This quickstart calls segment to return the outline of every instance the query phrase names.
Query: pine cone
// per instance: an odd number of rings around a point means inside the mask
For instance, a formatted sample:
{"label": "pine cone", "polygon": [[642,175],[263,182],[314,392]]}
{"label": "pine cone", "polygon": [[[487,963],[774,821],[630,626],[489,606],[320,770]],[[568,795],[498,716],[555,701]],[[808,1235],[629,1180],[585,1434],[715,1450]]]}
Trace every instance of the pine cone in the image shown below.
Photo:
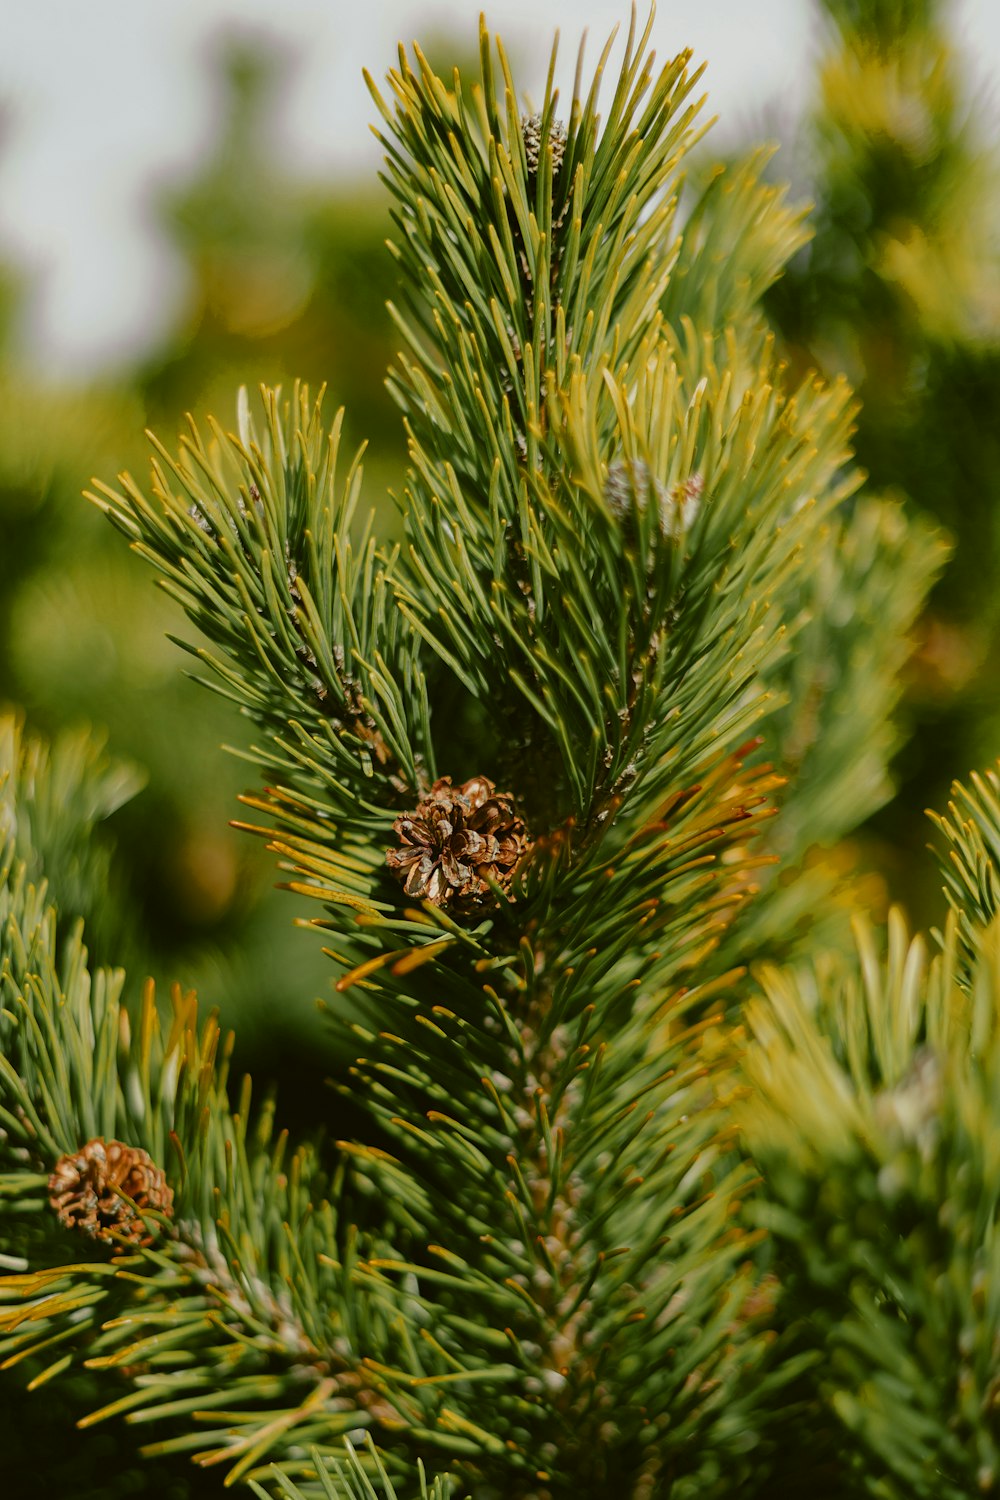
{"label": "pine cone", "polygon": [[489,880],[509,892],[515,870],[530,847],[523,821],[516,815],[512,796],[496,792],[493,783],[484,777],[474,777],[456,788],[447,776],[438,780],[413,812],[398,817],[393,826],[402,846],[387,853],[386,863],[403,882],[406,894],[465,915],[496,904]]}
{"label": "pine cone", "polygon": [[[522,130],[528,174],[536,177],[541,163],[542,125],[542,115],[537,112],[528,117],[522,118]],[[564,157],[567,138],[566,127],[559,119],[553,118],[550,124],[548,142],[552,155],[552,166],[553,176],[557,176],[561,168]]]}
{"label": "pine cone", "polygon": [[608,506],[619,521],[626,525],[631,521],[633,503],[640,512],[644,511],[652,495],[657,504],[662,535],[679,541],[692,525],[699,511],[704,490],[704,477],[697,472],[667,487],[650,474],[647,465],[639,458],[628,463],[618,459],[609,464],[604,492]]}
{"label": "pine cone", "polygon": [[50,1204],[64,1225],[112,1243],[124,1238],[138,1245],[152,1244],[153,1234],[138,1211],[147,1207],[172,1216],[173,1193],[162,1172],[143,1149],[131,1147],[115,1140],[106,1143],[101,1137],[87,1142],[77,1154],[61,1156],[49,1180]]}

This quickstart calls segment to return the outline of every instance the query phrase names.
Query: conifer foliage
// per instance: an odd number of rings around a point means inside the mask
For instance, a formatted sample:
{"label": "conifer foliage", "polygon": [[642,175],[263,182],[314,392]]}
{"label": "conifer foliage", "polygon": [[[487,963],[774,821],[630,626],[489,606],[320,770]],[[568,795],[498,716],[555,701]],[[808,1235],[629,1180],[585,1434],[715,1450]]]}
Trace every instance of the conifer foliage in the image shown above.
{"label": "conifer foliage", "polygon": [[0,1361],[38,1386],[85,1370],[94,1397],[81,1422],[120,1421],[151,1463],[174,1452],[261,1497],[697,1496],[768,1493],[784,1478],[835,1494],[954,1496],[1000,1488],[995,1394],[997,1133],[996,787],[977,781],[942,826],[953,850],[950,917],[936,958],[893,917],[886,942],[846,922],[852,892],[811,846],[840,839],[886,797],[895,685],[908,627],[940,562],[940,546],[878,497],[854,500],[850,392],[812,380],[788,390],[757,303],[806,232],[754,159],[719,174],[681,211],[682,162],[701,132],[688,54],[657,69],[635,18],[600,116],[609,48],[563,106],[550,79],[539,110],[524,114],[502,47],[483,30],[481,79],[439,79],[416,48],[379,95],[403,295],[394,315],[404,347],[389,377],[410,441],[400,543],[383,545],[363,512],[360,455],[343,461],[340,426],[304,388],[239,396],[234,427],[193,421],[174,450],[155,440],[150,484],[98,485],[94,496],[197,627],[196,670],[254,725],[247,827],[267,837],[296,900],[327,941],[336,983],[328,1012],[356,1060],[333,1084],[352,1101],[350,1128],[294,1144],[275,1128],[275,1105],[228,1086],[231,1043],[179,988],[166,1009],[120,972],[88,967],[85,925],[95,894],[72,853],[112,804],[108,769],[81,739],[55,828],[38,838],[55,763],[12,721],[0,742],[0,1252]]}

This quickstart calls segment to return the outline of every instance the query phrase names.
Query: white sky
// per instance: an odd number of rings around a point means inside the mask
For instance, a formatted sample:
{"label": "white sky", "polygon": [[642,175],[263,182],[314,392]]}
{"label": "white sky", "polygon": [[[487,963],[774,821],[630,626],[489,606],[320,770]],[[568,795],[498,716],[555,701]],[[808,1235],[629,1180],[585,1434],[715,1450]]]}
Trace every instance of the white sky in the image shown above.
{"label": "white sky", "polygon": [[[0,254],[24,268],[34,288],[24,335],[30,362],[52,377],[72,378],[109,368],[155,340],[183,299],[181,272],[149,223],[149,186],[182,177],[212,136],[214,99],[205,57],[219,30],[242,28],[279,39],[301,55],[280,132],[291,171],[311,177],[375,172],[379,150],[368,130],[374,111],[360,74],[365,64],[378,79],[393,64],[397,40],[450,32],[473,39],[480,5],[452,0],[51,0],[0,0]],[[707,62],[710,106],[728,135],[775,103],[790,120],[805,96],[816,46],[811,0],[660,0],[654,37],[659,56],[689,45]],[[614,24],[627,18],[628,0],[492,0],[487,20],[524,64],[523,86],[539,91],[553,31],[559,27],[567,70],[584,26],[590,30],[589,56],[593,57]],[[1000,80],[1000,0],[955,0],[956,31],[982,82]]]}

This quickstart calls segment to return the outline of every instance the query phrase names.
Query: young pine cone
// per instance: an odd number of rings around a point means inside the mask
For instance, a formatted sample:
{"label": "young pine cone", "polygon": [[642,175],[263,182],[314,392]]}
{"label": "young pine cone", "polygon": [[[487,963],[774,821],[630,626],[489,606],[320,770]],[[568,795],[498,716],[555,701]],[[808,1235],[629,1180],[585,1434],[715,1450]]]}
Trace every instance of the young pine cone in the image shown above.
{"label": "young pine cone", "polygon": [[402,880],[407,894],[463,915],[496,904],[490,881],[509,892],[514,872],[530,847],[523,821],[516,815],[512,796],[496,792],[493,783],[484,777],[474,777],[456,788],[448,776],[438,780],[414,811],[397,818],[393,826],[402,846],[387,853],[386,864]]}
{"label": "young pine cone", "polygon": [[[542,115],[536,112],[529,117],[522,118],[522,130],[528,174],[533,177],[537,175],[541,162],[542,132]],[[558,176],[564,158],[567,139],[566,127],[561,120],[553,118],[550,125],[548,144],[551,151],[553,176]]]}
{"label": "young pine cone", "polygon": [[100,1137],[86,1143],[77,1153],[60,1157],[49,1180],[50,1203],[63,1225],[113,1243],[123,1238],[137,1245],[152,1244],[153,1234],[138,1210],[149,1207],[168,1216],[172,1214],[173,1193],[161,1171],[145,1151],[114,1140],[106,1142]]}

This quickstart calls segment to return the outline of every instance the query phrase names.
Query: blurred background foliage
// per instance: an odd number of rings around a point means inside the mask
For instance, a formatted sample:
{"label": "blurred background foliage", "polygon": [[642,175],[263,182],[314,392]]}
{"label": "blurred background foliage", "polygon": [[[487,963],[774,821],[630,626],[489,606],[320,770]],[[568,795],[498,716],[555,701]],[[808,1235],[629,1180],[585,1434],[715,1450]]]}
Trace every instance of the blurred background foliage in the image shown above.
{"label": "blurred background foliage", "polygon": [[811,240],[767,297],[767,312],[782,338],[793,370],[845,371],[861,399],[855,450],[875,489],[903,500],[943,528],[954,550],[919,627],[907,673],[905,709],[909,737],[896,762],[898,794],[869,824],[865,856],[883,869],[894,898],[904,900],[919,923],[929,920],[937,899],[936,878],[923,852],[929,833],[921,811],[945,806],[951,779],[993,762],[1000,751],[1000,144],[996,101],[969,78],[959,59],[948,26],[950,8],[939,0],[821,0],[822,46],[811,113],[796,142],[781,150],[772,170],[814,203]]}
{"label": "blurred background foliage", "polygon": [[[348,445],[369,441],[365,484],[386,529],[393,524],[386,489],[398,485],[405,461],[402,430],[382,385],[395,345],[384,303],[395,291],[387,197],[379,184],[305,183],[289,177],[273,153],[271,121],[291,59],[235,38],[219,52],[220,127],[196,175],[159,196],[160,224],[189,266],[188,305],[158,352],[105,387],[45,389],[25,369],[11,332],[23,284],[12,268],[0,269],[0,700],[22,705],[32,726],[50,732],[83,720],[105,727],[113,752],[140,768],[146,788],[113,817],[121,874],[115,940],[93,933],[94,955],[197,988],[239,1031],[238,1064],[281,1081],[281,1114],[290,1125],[332,1114],[325,1035],[313,1002],[331,982],[318,936],[294,931],[292,902],[274,889],[274,865],[262,846],[226,826],[248,781],[240,761],[217,748],[239,742],[240,726],[226,706],[184,677],[184,659],[165,635],[182,628],[176,611],[80,493],[91,477],[145,469],[145,426],[172,438],[187,410],[232,415],[237,386],[302,378],[327,385],[329,409],[346,404]],[[951,778],[993,762],[1000,750],[1000,152],[995,101],[978,96],[951,43],[948,8],[937,0],[815,0],[823,28],[807,118],[790,128],[770,172],[792,186],[792,199],[813,201],[812,239],[768,297],[767,310],[796,375],[806,367],[847,372],[862,398],[856,449],[877,490],[897,497],[947,530],[955,552],[915,636],[902,712],[910,735],[897,763],[899,793],[852,844],[822,857],[882,873],[863,888],[902,897],[919,923],[937,904],[923,807],[944,807]],[[65,1429],[60,1412],[19,1398],[0,1423],[0,1442],[16,1472],[17,1456]],[[87,1477],[77,1463],[75,1493],[112,1493]],[[88,1438],[80,1462],[101,1465],[99,1451]],[[203,1492],[178,1473],[177,1496]],[[152,1493],[140,1477],[121,1494]],[[432,58],[456,60],[441,41]],[[713,167],[709,136],[702,170]]]}
{"label": "blurred background foliage", "polygon": [[359,186],[306,185],[285,178],[271,153],[271,118],[287,57],[268,55],[238,38],[220,51],[221,127],[196,176],[160,195],[161,228],[183,255],[189,270],[188,305],[163,347],[110,388],[39,390],[7,341],[0,372],[0,699],[22,705],[32,726],[48,731],[83,720],[105,727],[114,752],[143,768],[147,786],[114,819],[130,909],[123,915],[133,967],[198,988],[239,1030],[242,1062],[271,1076],[297,1060],[288,1109],[316,1119],[324,1065],[309,1080],[301,1072],[302,1028],[322,1037],[312,1000],[328,988],[328,964],[317,942],[294,931],[291,904],[273,889],[274,863],[262,847],[226,826],[248,781],[239,759],[219,753],[221,743],[240,745],[240,723],[224,704],[185,677],[183,656],[166,636],[182,627],[176,611],[80,491],[91,478],[147,467],[146,426],[173,439],[187,411],[233,416],[237,386],[289,382],[296,376],[328,385],[330,410],[347,405],[347,446],[370,442],[365,476],[370,496],[391,523],[385,492],[403,471],[403,437],[382,386],[393,348],[385,302],[393,287],[387,203],[377,181]]}

